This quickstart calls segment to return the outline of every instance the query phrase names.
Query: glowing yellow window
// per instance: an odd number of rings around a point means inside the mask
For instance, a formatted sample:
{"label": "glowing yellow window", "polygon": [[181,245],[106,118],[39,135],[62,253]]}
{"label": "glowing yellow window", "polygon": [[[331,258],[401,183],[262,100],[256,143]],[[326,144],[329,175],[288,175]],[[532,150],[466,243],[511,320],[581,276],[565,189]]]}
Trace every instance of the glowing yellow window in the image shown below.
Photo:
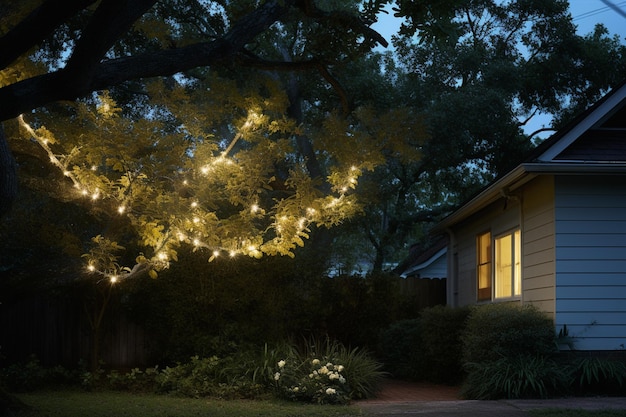
{"label": "glowing yellow window", "polygon": [[521,295],[521,239],[519,229],[513,232],[496,238],[494,242],[495,255],[494,264],[495,298],[509,298]]}

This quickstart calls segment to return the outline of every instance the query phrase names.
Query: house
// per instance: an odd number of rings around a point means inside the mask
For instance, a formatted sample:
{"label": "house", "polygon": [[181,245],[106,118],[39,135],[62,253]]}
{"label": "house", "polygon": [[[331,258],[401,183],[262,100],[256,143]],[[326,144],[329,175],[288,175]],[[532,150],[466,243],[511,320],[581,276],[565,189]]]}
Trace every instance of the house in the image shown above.
{"label": "house", "polygon": [[447,258],[446,256],[448,244],[448,239],[444,237],[439,239],[433,244],[426,247],[419,245],[414,245],[410,248],[408,257],[393,270],[402,278],[414,277],[418,278],[441,279],[446,279],[447,275]]}
{"label": "house", "polygon": [[454,306],[496,302],[510,302],[535,305],[553,317],[557,332],[566,326],[577,350],[626,350],[626,84],[617,87],[564,128],[538,146],[524,162],[492,183],[481,192],[439,223],[433,231],[449,235],[448,255],[447,304]]}

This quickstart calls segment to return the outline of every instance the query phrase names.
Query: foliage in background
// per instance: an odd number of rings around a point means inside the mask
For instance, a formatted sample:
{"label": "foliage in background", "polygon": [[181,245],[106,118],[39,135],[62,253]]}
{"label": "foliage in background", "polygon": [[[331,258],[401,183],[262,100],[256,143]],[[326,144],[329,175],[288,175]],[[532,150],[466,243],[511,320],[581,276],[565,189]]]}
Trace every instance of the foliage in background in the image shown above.
{"label": "foliage in background", "polygon": [[419,319],[406,319],[395,322],[379,334],[380,346],[379,350],[383,359],[386,370],[395,377],[401,379],[419,379],[423,372],[422,370],[423,364],[420,359],[420,355],[422,340],[422,335]]}
{"label": "foliage in background", "polygon": [[462,364],[462,348],[461,335],[465,327],[469,311],[468,307],[453,308],[442,306],[436,306],[422,310],[417,319],[406,320],[397,322],[381,333],[381,350],[385,358],[386,368],[396,377],[417,380],[425,380],[440,383],[458,383],[463,379],[464,375]]}

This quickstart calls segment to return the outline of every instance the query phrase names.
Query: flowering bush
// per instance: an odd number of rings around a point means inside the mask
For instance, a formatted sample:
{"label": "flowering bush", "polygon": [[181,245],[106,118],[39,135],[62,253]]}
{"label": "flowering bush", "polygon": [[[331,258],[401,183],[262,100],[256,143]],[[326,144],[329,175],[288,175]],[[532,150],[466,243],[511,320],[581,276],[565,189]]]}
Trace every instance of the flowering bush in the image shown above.
{"label": "flowering bush", "polygon": [[343,365],[334,364],[329,360],[312,359],[308,358],[303,361],[294,358],[278,361],[274,378],[279,394],[284,397],[297,401],[316,402],[320,404],[346,404],[350,399],[350,389],[346,379],[342,373],[344,369]]}

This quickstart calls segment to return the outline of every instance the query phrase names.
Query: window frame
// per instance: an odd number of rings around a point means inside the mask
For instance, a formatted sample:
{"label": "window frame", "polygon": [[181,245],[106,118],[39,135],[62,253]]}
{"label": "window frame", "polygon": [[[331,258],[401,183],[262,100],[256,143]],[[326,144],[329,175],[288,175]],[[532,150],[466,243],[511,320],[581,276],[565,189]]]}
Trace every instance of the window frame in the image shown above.
{"label": "window frame", "polygon": [[[520,299],[522,294],[522,276],[521,229],[517,227],[496,235],[489,231],[483,232],[476,235],[476,298],[478,302],[501,301]],[[508,265],[502,266],[502,254],[498,253],[498,247],[505,243],[507,238],[510,238],[509,247],[510,253],[506,259],[510,262]],[[508,290],[505,294],[499,294],[502,283],[498,281],[503,277],[498,275],[508,269],[510,283],[505,284]],[[489,277],[489,287],[484,285],[484,273]],[[486,236],[490,237],[486,248],[488,252],[485,252],[485,245],[483,240]]]}

